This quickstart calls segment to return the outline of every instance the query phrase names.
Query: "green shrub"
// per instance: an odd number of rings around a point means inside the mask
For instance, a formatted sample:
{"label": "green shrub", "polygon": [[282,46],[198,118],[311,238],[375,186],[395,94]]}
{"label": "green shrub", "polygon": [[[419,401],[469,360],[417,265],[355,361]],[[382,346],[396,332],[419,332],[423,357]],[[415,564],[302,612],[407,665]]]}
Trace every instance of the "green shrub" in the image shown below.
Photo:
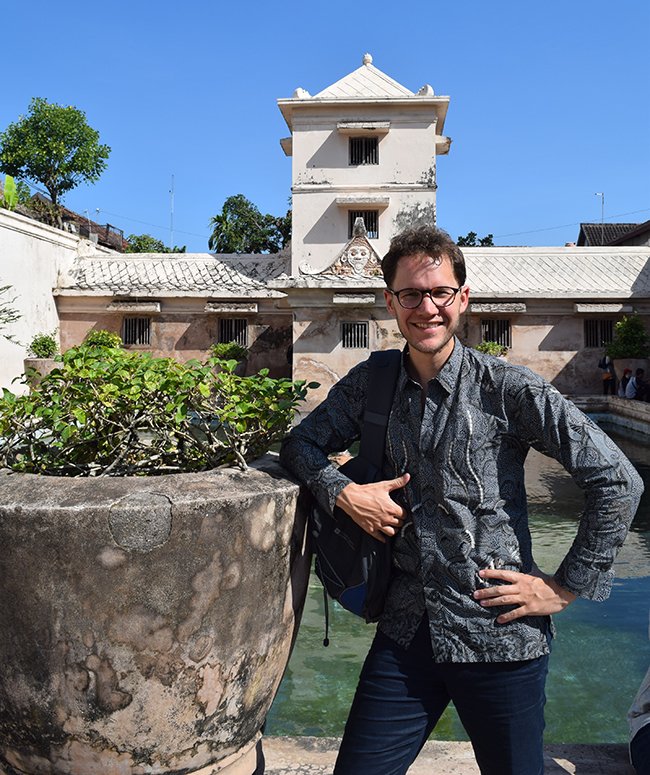
{"label": "green shrub", "polygon": [[650,353],[650,338],[641,319],[637,314],[624,317],[615,324],[613,341],[605,349],[606,354],[612,359],[621,358],[646,358]]}
{"label": "green shrub", "polygon": [[228,362],[216,374],[213,361],[180,363],[170,358],[155,358],[147,353],[82,345],[65,352],[61,366],[45,377],[26,395],[17,396],[5,389],[0,402],[0,465],[17,471],[67,476],[163,474],[173,472],[198,471],[233,462],[245,470],[247,462],[264,453],[289,430],[295,407],[305,398],[308,389],[316,385],[284,379],[269,379],[267,370],[251,377],[238,377]]}
{"label": "green shrub", "polygon": [[88,346],[99,347],[120,348],[123,344],[121,336],[116,333],[105,330],[93,330],[87,334],[84,340],[84,344]]}
{"label": "green shrub", "polygon": [[6,175],[5,179],[3,195],[0,199],[0,206],[8,210],[14,210],[19,201],[19,196],[14,178],[10,175]]}
{"label": "green shrub", "polygon": [[248,349],[234,341],[226,343],[215,343],[210,348],[213,358],[220,360],[229,361],[229,360],[242,361],[248,357]]}
{"label": "green shrub", "polygon": [[52,334],[40,333],[34,336],[29,345],[28,350],[29,354],[36,358],[54,358],[58,352],[58,345],[56,337],[56,330]]}
{"label": "green shrub", "polygon": [[483,353],[499,357],[500,356],[504,356],[508,353],[508,348],[496,342],[487,340],[489,341],[484,341],[475,346],[476,350]]}

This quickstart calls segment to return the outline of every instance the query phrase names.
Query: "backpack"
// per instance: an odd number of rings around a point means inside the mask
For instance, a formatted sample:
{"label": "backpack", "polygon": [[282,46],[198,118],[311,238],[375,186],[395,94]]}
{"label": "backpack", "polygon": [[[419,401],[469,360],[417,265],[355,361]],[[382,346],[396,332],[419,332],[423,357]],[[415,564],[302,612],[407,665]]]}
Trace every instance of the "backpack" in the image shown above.
{"label": "backpack", "polygon": [[[339,602],[346,609],[370,622],[377,621],[382,613],[391,575],[391,541],[382,542],[365,532],[340,507],[335,507],[332,516],[314,502],[309,519],[315,554],[315,571],[324,588],[326,627],[324,645],[328,645],[327,631],[329,626],[328,595]],[[388,420],[400,367],[401,350],[372,352],[369,360],[368,391],[358,455],[341,466],[339,470],[356,483],[369,483],[381,480]]]}

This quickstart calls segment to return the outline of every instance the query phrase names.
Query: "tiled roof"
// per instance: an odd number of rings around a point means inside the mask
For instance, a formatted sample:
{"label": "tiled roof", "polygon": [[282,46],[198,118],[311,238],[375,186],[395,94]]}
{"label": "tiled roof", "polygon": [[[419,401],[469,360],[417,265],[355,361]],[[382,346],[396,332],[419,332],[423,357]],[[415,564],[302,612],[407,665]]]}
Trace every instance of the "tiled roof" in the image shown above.
{"label": "tiled roof", "polygon": [[636,228],[640,224],[634,223],[580,223],[580,230],[577,242],[577,246],[585,246],[592,247],[611,244],[609,243],[619,239],[629,232]]}
{"label": "tiled roof", "polygon": [[467,266],[467,281],[473,296],[521,298],[615,298],[650,297],[650,247],[601,248],[574,248],[463,248]]}
{"label": "tiled roof", "polygon": [[375,98],[407,97],[415,95],[414,93],[369,63],[363,65],[354,71],[315,95],[315,99]]}
{"label": "tiled roof", "polygon": [[[613,245],[619,245],[627,243],[628,244],[633,244],[627,241],[642,235],[650,239],[650,220],[648,220],[627,231],[621,236],[613,240],[608,244]],[[639,244],[637,241],[635,244]]]}
{"label": "tiled roof", "polygon": [[[56,293],[62,295],[197,296],[229,298],[254,297],[282,297],[292,288],[305,287],[324,288],[383,288],[381,277],[333,277],[325,274],[290,278],[289,256],[285,255],[137,254],[127,255],[96,255],[78,259],[69,277],[62,280]],[[609,248],[463,248],[467,266],[467,282],[474,300],[484,298],[523,300],[527,298],[606,299],[650,298],[650,247]]]}
{"label": "tiled roof", "polygon": [[284,254],[273,255],[201,254],[131,254],[127,255],[94,255],[77,259],[70,275],[60,282],[57,293],[61,295],[109,294],[114,295],[183,295],[235,297],[239,296],[280,297],[283,293],[267,288],[270,282],[283,276],[289,271],[289,257]]}

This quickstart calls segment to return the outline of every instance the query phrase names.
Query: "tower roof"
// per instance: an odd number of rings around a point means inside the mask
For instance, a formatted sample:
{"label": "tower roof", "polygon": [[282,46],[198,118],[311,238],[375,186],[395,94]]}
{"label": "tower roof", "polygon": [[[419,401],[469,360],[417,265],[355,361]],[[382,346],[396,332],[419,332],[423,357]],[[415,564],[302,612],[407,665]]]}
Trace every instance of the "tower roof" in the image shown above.
{"label": "tower roof", "polygon": [[436,96],[431,86],[426,84],[416,92],[411,91],[371,64],[373,60],[371,54],[365,54],[360,67],[314,95],[302,88],[297,88],[291,98],[278,100],[278,105],[289,128],[292,129],[294,110],[302,107],[339,104],[354,104],[383,103],[388,101],[392,103],[430,105],[438,117],[438,131],[442,133],[449,100],[449,96]]}
{"label": "tower roof", "polygon": [[377,68],[372,63],[372,58],[371,54],[364,54],[363,63],[360,67],[324,89],[315,95],[313,99],[377,98],[413,97],[414,93]]}

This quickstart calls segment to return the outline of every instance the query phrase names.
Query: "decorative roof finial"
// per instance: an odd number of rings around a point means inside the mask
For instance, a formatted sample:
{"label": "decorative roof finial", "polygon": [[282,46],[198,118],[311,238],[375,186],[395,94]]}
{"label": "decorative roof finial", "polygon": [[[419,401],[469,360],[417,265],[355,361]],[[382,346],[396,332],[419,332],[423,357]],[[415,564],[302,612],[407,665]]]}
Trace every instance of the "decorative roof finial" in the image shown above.
{"label": "decorative roof finial", "polygon": [[364,65],[368,65],[372,64],[373,60],[373,59],[370,53],[365,53],[363,57],[362,64]]}

